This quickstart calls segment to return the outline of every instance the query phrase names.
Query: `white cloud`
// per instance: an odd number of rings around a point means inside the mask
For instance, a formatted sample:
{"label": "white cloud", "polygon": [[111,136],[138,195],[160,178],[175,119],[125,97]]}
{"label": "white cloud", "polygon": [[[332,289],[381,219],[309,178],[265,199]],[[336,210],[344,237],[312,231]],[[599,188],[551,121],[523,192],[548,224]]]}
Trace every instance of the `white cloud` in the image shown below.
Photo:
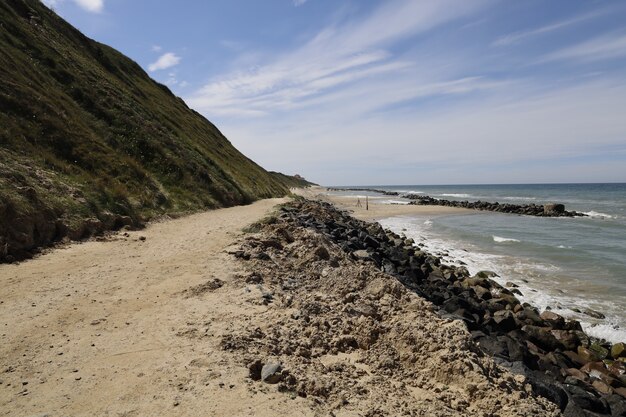
{"label": "white cloud", "polygon": [[530,30],[516,32],[501,37],[495,40],[492,44],[494,46],[505,46],[518,43],[529,38],[548,33],[592,19],[606,14],[614,8],[606,8],[604,9],[585,14],[550,24],[545,26]]}
{"label": "white cloud", "polygon": [[218,77],[188,97],[188,102],[195,108],[208,114],[225,114],[234,115],[239,113],[243,116],[268,114],[275,111],[301,107],[309,100],[332,89],[338,89],[367,78],[384,74],[393,74],[408,68],[412,64],[393,56],[385,47],[396,41],[430,29],[435,26],[469,14],[481,7],[486,1],[465,2],[459,3],[454,0],[430,0],[418,2],[413,0],[396,0],[386,2],[364,20],[326,27],[310,40],[293,51],[273,58],[264,65],[256,66],[250,70],[238,71]]}
{"label": "white cloud", "polygon": [[158,45],[154,45],[151,47],[151,51],[154,52],[160,52],[162,49],[162,47]]}
{"label": "white cloud", "polygon": [[170,68],[178,65],[182,58],[173,53],[169,52],[162,55],[153,63],[148,66],[149,71],[153,72],[156,71]]}
{"label": "white cloud", "polygon": [[626,34],[622,33],[609,33],[583,42],[573,46],[567,47],[547,55],[540,59],[540,62],[545,62],[561,60],[569,60],[594,61],[622,57],[626,56]]}
{"label": "white cloud", "polygon": [[[305,116],[293,114],[280,121],[261,120],[247,126],[235,121],[220,123],[220,129],[240,148],[261,165],[286,172],[298,172],[324,184],[395,184],[454,183],[459,181],[491,183],[495,180],[506,182],[545,181],[604,181],[608,178],[626,179],[626,166],[610,166],[611,171],[604,171],[604,164],[580,172],[567,167],[562,161],[567,158],[588,160],[589,156],[607,149],[613,154],[625,151],[623,115],[626,111],[626,84],[622,81],[602,81],[527,96],[528,84],[508,84],[488,99],[476,99],[434,110],[398,111],[356,119],[354,115],[362,110],[346,105],[359,100],[339,100]],[[529,161],[541,162],[537,169],[524,168]],[[267,149],[282,149],[279,154],[267,152]],[[550,160],[561,161],[553,165]]]}
{"label": "white cloud", "polygon": [[[89,12],[95,13],[99,13],[103,11],[104,7],[104,0],[73,0],[74,3],[83,9]],[[44,4],[45,4],[49,7],[53,8],[58,6],[66,0],[42,0]]]}
{"label": "white cloud", "polygon": [[90,12],[98,13],[102,11],[104,6],[104,1],[102,0],[74,0],[76,4],[77,4],[82,8]]}
{"label": "white cloud", "polygon": [[292,0],[293,5],[296,7],[298,7],[303,5],[309,0]]}
{"label": "white cloud", "polygon": [[[186,96],[187,103],[218,124],[230,140],[249,157],[269,169],[302,174],[324,184],[421,183],[559,181],[626,179],[626,168],[608,163],[597,169],[596,178],[587,170],[580,174],[572,166],[550,165],[550,159],[579,158],[611,148],[614,154],[626,152],[623,116],[626,112],[626,83],[619,77],[570,74],[557,83],[547,75],[529,70],[509,72],[507,50],[462,42],[456,44],[447,40],[455,31],[446,26],[446,44],[434,30],[459,18],[459,29],[468,21],[477,22],[475,11],[485,10],[486,2],[387,0],[366,18],[350,18],[326,27],[294,49],[269,55],[245,51],[231,63],[236,68],[215,77]],[[567,48],[551,59],[579,59],[617,54],[621,46],[616,35]],[[510,44],[558,28],[517,37]],[[539,170],[528,168],[529,162],[545,161]],[[504,79],[502,74],[517,74],[515,79]]]}

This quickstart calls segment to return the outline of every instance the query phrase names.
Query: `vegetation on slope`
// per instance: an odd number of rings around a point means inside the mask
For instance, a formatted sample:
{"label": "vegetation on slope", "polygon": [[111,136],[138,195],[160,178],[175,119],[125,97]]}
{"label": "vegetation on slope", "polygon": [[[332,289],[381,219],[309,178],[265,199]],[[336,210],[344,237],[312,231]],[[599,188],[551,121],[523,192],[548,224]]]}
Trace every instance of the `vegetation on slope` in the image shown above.
{"label": "vegetation on slope", "polygon": [[187,106],[166,87],[152,80],[140,66],[117,51],[86,37],[37,0],[3,0],[0,4],[0,260],[23,256],[28,251],[66,236],[76,239],[107,229],[139,223],[156,215],[249,203],[259,198],[286,195],[289,187],[305,185],[300,179],[266,171],[235,149],[213,124]]}

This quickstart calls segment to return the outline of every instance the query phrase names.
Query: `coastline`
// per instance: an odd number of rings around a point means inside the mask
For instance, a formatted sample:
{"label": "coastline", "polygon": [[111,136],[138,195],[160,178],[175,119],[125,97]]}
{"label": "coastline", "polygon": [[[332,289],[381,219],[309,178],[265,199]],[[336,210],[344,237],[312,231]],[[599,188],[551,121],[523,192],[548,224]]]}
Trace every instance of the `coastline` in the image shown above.
{"label": "coastline", "polygon": [[[459,266],[465,266],[474,273],[485,269],[494,271],[500,276],[493,278],[503,285],[512,283],[521,291],[520,298],[542,309],[551,309],[560,314],[580,321],[586,331],[596,337],[618,342],[626,340],[626,324],[621,316],[619,296],[611,292],[604,292],[601,286],[590,286],[586,280],[576,280],[585,273],[566,264],[552,264],[549,259],[536,258],[531,255],[519,253],[519,249],[524,243],[518,240],[499,237],[510,236],[506,232],[484,233],[489,228],[485,221],[501,221],[512,216],[511,222],[523,222],[532,228],[536,222],[553,222],[549,220],[534,220],[534,217],[445,206],[427,205],[389,204],[393,196],[370,196],[369,211],[363,207],[355,207],[356,196],[337,195],[322,186],[300,191],[300,195],[329,202],[348,212],[354,217],[362,220],[379,222],[394,232],[413,238],[427,251],[442,258],[442,262]],[[476,240],[455,236],[450,224],[469,223],[477,222],[486,227],[480,229],[480,235],[473,235]],[[561,246],[556,250],[563,254],[578,252],[570,247]],[[442,230],[441,224],[449,226],[443,236],[433,230]],[[463,216],[451,222],[445,219],[446,216]],[[482,236],[495,242],[481,241]],[[554,223],[570,220],[555,219]],[[389,192],[365,189],[372,192]],[[607,306],[612,299],[616,302]]]}
{"label": "coastline", "polygon": [[465,208],[429,205],[391,204],[386,202],[395,200],[390,196],[369,198],[369,210],[366,210],[365,203],[365,199],[361,197],[361,207],[356,207],[357,198],[348,196],[339,196],[326,193],[328,188],[317,186],[314,187],[295,189],[291,191],[295,194],[307,198],[330,202],[339,208],[348,211],[354,217],[358,219],[373,222],[392,217],[405,215],[426,216],[460,214],[476,214],[475,210]]}
{"label": "coastline", "polygon": [[[216,415],[366,415],[373,410],[380,415],[410,414],[440,416],[460,415],[541,416],[578,416],[581,401],[599,415],[609,415],[625,403],[618,392],[600,396],[594,387],[601,384],[577,367],[564,383],[544,378],[539,369],[523,374],[524,355],[512,365],[503,360],[514,345],[526,352],[535,345],[541,358],[563,358],[559,352],[545,352],[545,340],[501,339],[482,330],[471,330],[462,311],[428,301],[427,287],[413,286],[397,277],[408,242],[382,230],[376,223],[364,223],[321,202],[264,200],[251,205],[202,213],[151,225],[143,231],[117,235],[112,241],[69,245],[22,264],[0,266],[0,317],[4,323],[6,343],[1,346],[0,415],[49,413],[61,410],[68,415],[117,413],[195,415],[200,412]],[[433,285],[447,282],[454,272],[457,284],[468,280],[460,270],[446,269],[437,257],[419,254],[419,270],[430,271]],[[502,306],[489,316],[499,321],[492,330],[509,325],[515,308]],[[481,282],[499,291],[490,298],[514,305],[508,293],[485,278]],[[568,323],[549,324],[548,317],[532,322],[550,328]],[[554,371],[559,367],[544,360],[536,365]],[[468,295],[480,291],[470,276]],[[349,231],[353,244],[366,249],[356,250],[345,240]],[[370,248],[377,240],[380,250]]]}

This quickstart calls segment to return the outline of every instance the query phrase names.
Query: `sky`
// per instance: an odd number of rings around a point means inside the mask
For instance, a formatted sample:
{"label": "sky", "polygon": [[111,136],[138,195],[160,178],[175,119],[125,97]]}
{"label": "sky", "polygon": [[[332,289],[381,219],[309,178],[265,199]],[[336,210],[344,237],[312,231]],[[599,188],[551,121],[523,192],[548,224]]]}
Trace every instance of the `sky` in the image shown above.
{"label": "sky", "polygon": [[151,77],[164,84],[189,105],[213,122],[239,150],[267,169],[301,175],[322,185],[341,185],[608,182],[626,182],[626,2],[582,0],[261,0],[158,0],[44,0],[46,4],[88,36],[116,48],[140,64]]}

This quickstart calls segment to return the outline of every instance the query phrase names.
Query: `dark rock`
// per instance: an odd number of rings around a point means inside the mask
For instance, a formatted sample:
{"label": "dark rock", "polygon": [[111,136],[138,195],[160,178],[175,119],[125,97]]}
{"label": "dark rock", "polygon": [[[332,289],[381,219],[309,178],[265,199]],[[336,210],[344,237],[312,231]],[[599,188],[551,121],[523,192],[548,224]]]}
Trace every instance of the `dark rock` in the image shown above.
{"label": "dark rock", "polygon": [[594,352],[588,348],[582,347],[584,346],[579,346],[577,350],[578,355],[584,363],[595,362],[600,360],[601,358]]}
{"label": "dark rock", "polygon": [[605,315],[597,311],[590,309],[585,309],[582,313],[593,318],[600,319],[605,319]]}
{"label": "dark rock", "polygon": [[579,344],[579,340],[575,333],[571,331],[563,330],[551,330],[551,333],[556,339],[563,347],[565,349],[572,351],[576,350]]}
{"label": "dark rock", "polygon": [[252,380],[257,381],[261,380],[262,374],[263,363],[258,359],[248,365],[249,375],[249,376]]}
{"label": "dark rock", "polygon": [[589,392],[582,388],[577,386],[571,385],[566,385],[565,387],[570,397],[570,401],[584,410],[588,410],[593,412],[597,412],[603,414],[607,413],[608,410],[605,404],[598,398]]}
{"label": "dark rock", "polygon": [[326,260],[330,259],[330,255],[327,249],[323,246],[319,246],[315,249],[314,253],[315,257],[320,260]]}
{"label": "dark rock", "polygon": [[532,341],[542,348],[549,351],[557,349],[561,346],[560,342],[551,334],[548,328],[541,327],[529,325],[522,326],[522,331],[526,333],[531,341]]}
{"label": "dark rock", "polygon": [[626,355],[626,345],[622,342],[612,345],[610,352],[612,358],[616,359],[620,357],[625,357]]}
{"label": "dark rock", "polygon": [[608,349],[607,349],[596,342],[594,342],[589,346],[589,350],[593,352],[600,360],[606,359],[609,353]]}
{"label": "dark rock", "polygon": [[380,242],[376,239],[371,236],[366,236],[364,240],[364,242],[366,245],[368,247],[376,249],[380,247]]}
{"label": "dark rock", "polygon": [[544,311],[544,312],[540,314],[540,318],[549,324],[552,328],[557,329],[562,329],[565,323],[565,319],[563,317],[556,313],[549,311]]}
{"label": "dark rock", "polygon": [[517,328],[517,323],[514,316],[512,312],[508,310],[501,310],[494,313],[493,319],[498,329],[503,332],[508,332],[516,328]]}
{"label": "dark rock", "polygon": [[477,340],[478,345],[480,346],[482,350],[494,356],[503,357],[507,357],[508,350],[506,342],[500,341],[493,337],[483,337]]}
{"label": "dark rock", "polygon": [[544,214],[549,215],[557,215],[562,214],[565,212],[565,208],[563,204],[551,203],[550,204],[546,204],[544,205],[543,210]]}
{"label": "dark rock", "polygon": [[261,373],[261,380],[266,383],[273,384],[280,382],[281,378],[281,374],[282,366],[280,363],[274,362],[270,362],[262,366]]}
{"label": "dark rock", "polygon": [[626,417],[626,403],[625,398],[621,396],[616,394],[608,395],[605,398],[609,406],[611,412],[611,416],[616,417]]}

